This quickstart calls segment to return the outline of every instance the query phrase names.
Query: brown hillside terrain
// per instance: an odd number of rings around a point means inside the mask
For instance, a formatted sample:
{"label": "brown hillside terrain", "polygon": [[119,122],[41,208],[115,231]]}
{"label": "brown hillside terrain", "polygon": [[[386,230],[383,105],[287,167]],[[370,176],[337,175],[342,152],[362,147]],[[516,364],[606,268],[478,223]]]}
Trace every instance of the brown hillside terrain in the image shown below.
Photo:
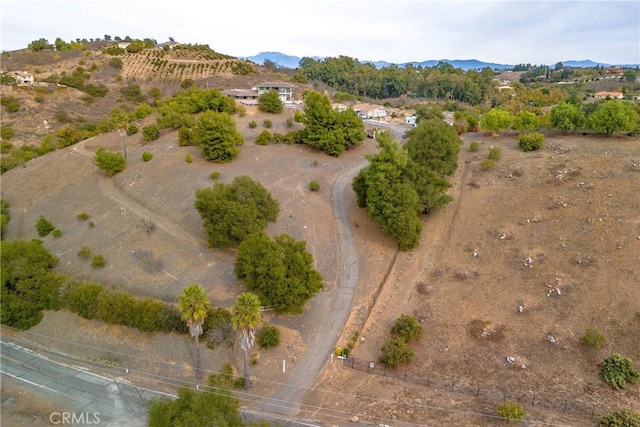
{"label": "brown hillside terrain", "polygon": [[[317,390],[306,397],[307,404],[338,409],[361,419],[406,420],[453,419],[460,425],[485,425],[491,421],[464,412],[491,413],[505,395],[523,402],[531,420],[548,420],[588,426],[592,417],[620,404],[638,408],[638,386],[614,394],[597,376],[597,363],[614,351],[640,361],[637,339],[640,334],[640,200],[637,196],[640,183],[638,139],[564,136],[550,136],[541,152],[523,153],[512,135],[494,139],[482,134],[466,134],[452,191],[455,202],[426,218],[421,246],[394,259],[395,245],[356,207],[353,193],[347,199],[359,255],[359,285],[349,321],[338,344],[344,346],[356,330],[361,337],[353,352],[356,369],[341,369],[339,364],[328,365],[317,381]],[[45,246],[61,258],[58,271],[172,302],[184,286],[193,282],[204,284],[214,305],[229,306],[243,287],[233,277],[233,251],[208,250],[199,215],[193,207],[195,190],[213,184],[208,175],[216,169],[225,183],[244,173],[263,183],[281,204],[280,219],[267,230],[271,235],[286,233],[305,241],[331,293],[335,287],[337,246],[329,189],[337,176],[376,150],[372,140],[336,159],[297,145],[254,145],[259,129],[249,129],[246,123],[271,118],[274,132],[286,132],[287,111],[274,118],[251,110],[236,125],[246,136],[239,157],[229,164],[215,165],[201,159],[195,147],[178,147],[176,132],[165,132],[159,140],[143,145],[139,135],[129,139],[129,161],[126,171],[107,179],[92,163],[92,155],[99,146],[119,151],[121,140],[116,134],[107,134],[33,160],[2,175],[2,197],[11,203],[8,239],[36,239],[34,223],[43,214],[64,232],[61,238],[45,237]],[[184,337],[139,334],[62,313],[47,313],[44,321],[21,338],[44,342],[49,348],[70,353],[83,360],[115,360],[115,364],[150,371],[161,369],[174,378],[192,378],[188,340]],[[258,364],[251,369],[256,381],[253,394],[268,394],[289,375],[277,372],[282,359],[295,365],[310,338],[310,326],[326,315],[313,299],[302,316],[265,316],[288,331],[279,350],[260,353]],[[413,346],[417,356],[407,369],[395,372],[400,379],[365,372],[371,361],[377,374],[384,373],[377,361],[392,322],[402,313],[414,314],[425,328],[425,336]],[[607,346],[596,352],[577,343],[588,326],[596,327],[607,336]],[[214,371],[239,355],[204,350],[203,365]],[[107,268],[96,270],[75,254],[82,245],[107,258]],[[502,156],[494,170],[482,171],[479,164],[492,144],[501,148]],[[480,141],[482,150],[472,154],[467,148],[470,141]],[[81,211],[89,214],[94,227],[75,218]],[[321,183],[317,194],[307,189],[312,178]],[[153,161],[141,162],[141,151],[153,152]],[[322,419],[326,411],[310,410],[310,416]],[[428,407],[461,410],[461,414],[432,410]],[[166,370],[152,360],[176,364]],[[183,161],[188,153],[195,161],[190,164]],[[82,349],[68,342],[91,346]],[[142,362],[135,355],[149,355]],[[355,395],[374,397],[376,402]]]}
{"label": "brown hillside terrain", "polygon": [[[425,218],[421,245],[413,251],[396,253],[396,245],[358,208],[352,190],[345,197],[357,247],[358,285],[350,316],[337,345],[344,346],[358,333],[352,359],[343,363],[327,354],[327,364],[304,399],[300,418],[322,419],[328,425],[345,425],[350,417],[375,424],[402,425],[402,421],[427,425],[503,425],[490,416],[505,398],[520,402],[528,412],[525,420],[590,427],[602,412],[623,406],[640,410],[640,386],[616,393],[598,378],[598,362],[615,351],[640,362],[640,142],[638,138],[567,135],[548,135],[545,149],[527,154],[518,149],[515,135],[464,134],[457,173],[451,177],[453,202]],[[330,189],[350,169],[366,164],[363,156],[377,151],[372,138],[361,146],[335,159],[300,145],[255,145],[264,118],[273,121],[271,132],[287,133],[292,110],[269,116],[249,106],[244,117],[233,116],[245,142],[237,159],[224,165],[203,161],[196,147],[179,147],[177,133],[165,129],[158,140],[144,144],[140,134],[128,137],[128,161],[126,170],[109,179],[91,163],[98,147],[120,152],[122,141],[117,133],[101,135],[35,159],[2,175],[1,197],[11,203],[7,239],[37,239],[34,223],[43,214],[63,233],[60,238],[44,237],[45,246],[61,260],[56,271],[172,303],[186,284],[202,283],[215,306],[229,307],[244,288],[233,274],[234,252],[208,249],[201,218],[193,206],[197,189],[213,185],[210,173],[220,171],[219,182],[231,182],[235,176],[248,175],[263,184],[280,203],[279,221],[268,226],[269,235],[286,233],[305,242],[328,286],[297,316],[278,316],[266,311],[263,318],[281,328],[282,344],[272,351],[253,350],[257,364],[251,367],[254,384],[250,395],[240,395],[247,406],[260,396],[271,395],[290,375],[325,319],[333,315],[324,301],[336,292],[341,257]],[[248,88],[264,80],[289,80],[286,75],[257,66],[256,73],[241,77],[226,70],[203,75],[197,63],[220,64],[226,60],[204,61],[167,55],[167,61],[188,64],[169,74],[149,75],[153,62],[145,55],[125,55],[122,73],[107,66],[111,57],[98,52],[34,55],[26,51],[3,59],[2,70],[26,69],[41,79],[52,73],[71,73],[80,64],[87,70],[96,64],[90,82],[108,85],[108,95],[87,104],[82,93],[72,88],[17,88],[2,86],[2,96],[15,96],[22,106],[17,113],[2,112],[2,123],[11,125],[16,133],[15,144],[38,144],[43,136],[65,125],[55,118],[63,110],[77,123],[98,121],[116,107],[126,111],[136,106],[122,99],[119,89],[129,84],[139,84],[144,94],[156,86],[166,97],[178,91],[183,78],[196,78],[201,88]],[[158,389],[174,390],[175,384],[194,380],[192,345],[186,336],[140,333],[131,329],[85,320],[66,312],[47,312],[43,321],[29,331],[13,334],[3,327],[3,333],[82,366]],[[377,362],[392,324],[401,314],[414,314],[424,327],[424,337],[411,345],[417,356],[406,369],[386,370]],[[202,349],[203,367],[213,373],[229,362],[241,368],[241,351]],[[608,338],[602,350],[588,349],[578,342],[587,327],[595,327]],[[97,270],[75,253],[84,246],[105,257],[108,266]],[[2,421],[10,426],[23,421],[30,405],[20,404],[14,413],[3,406]],[[480,165],[492,145],[503,152],[494,169],[483,172]],[[467,148],[472,141],[480,142],[480,152],[472,153]],[[318,193],[308,190],[311,179],[321,183]],[[3,396],[23,390],[3,386]],[[150,162],[141,161],[144,150],[154,154]],[[47,404],[32,405],[45,417]],[[124,368],[137,371],[137,376],[124,377]],[[86,222],[75,217],[83,211],[90,216]],[[402,129],[394,128],[394,137],[401,141]],[[296,85],[296,99],[306,86]],[[252,120],[259,124],[254,130],[247,126]],[[289,368],[282,373],[283,359]]]}

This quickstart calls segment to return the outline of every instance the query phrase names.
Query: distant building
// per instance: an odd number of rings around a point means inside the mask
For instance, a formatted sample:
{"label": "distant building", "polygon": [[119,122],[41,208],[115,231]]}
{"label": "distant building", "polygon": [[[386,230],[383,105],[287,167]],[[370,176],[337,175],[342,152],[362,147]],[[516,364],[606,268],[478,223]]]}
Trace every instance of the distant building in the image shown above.
{"label": "distant building", "polygon": [[294,85],[286,82],[264,82],[252,88],[260,95],[271,90],[275,90],[278,94],[280,98],[283,102],[293,102],[293,91]]}
{"label": "distant building", "polygon": [[365,119],[371,119],[387,117],[388,113],[386,109],[374,105],[368,104],[357,104],[353,106],[354,110],[360,118]]}
{"label": "distant building", "polygon": [[612,91],[614,92],[604,91],[599,91],[601,92],[596,92],[594,96],[597,99],[605,99],[609,98],[612,99],[623,99],[624,96],[622,92]]}
{"label": "distant building", "polygon": [[3,74],[8,75],[12,77],[16,81],[18,85],[34,85],[34,76],[24,71],[12,71]]}

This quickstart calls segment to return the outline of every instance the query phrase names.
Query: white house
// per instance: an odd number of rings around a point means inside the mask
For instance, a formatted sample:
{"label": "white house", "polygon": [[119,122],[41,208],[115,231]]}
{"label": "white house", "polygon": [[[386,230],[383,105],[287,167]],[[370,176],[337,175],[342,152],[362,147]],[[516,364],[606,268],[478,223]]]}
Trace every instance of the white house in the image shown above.
{"label": "white house", "polygon": [[601,92],[596,92],[594,96],[597,99],[605,99],[609,98],[614,99],[623,99],[623,94],[624,93],[615,91],[616,92],[603,91],[599,91]]}
{"label": "white house", "polygon": [[284,102],[289,102],[293,101],[293,90],[294,86],[292,84],[284,82],[264,82],[252,88],[257,91],[258,95],[262,95],[262,94],[271,90],[275,90],[279,95],[280,99]]}
{"label": "white house", "polygon": [[360,118],[365,119],[371,119],[387,117],[388,113],[386,109],[374,105],[368,104],[357,104],[353,106],[354,110]]}
{"label": "white house", "polygon": [[6,73],[6,74],[14,78],[18,84],[19,85],[33,85],[34,83],[34,76],[24,71],[13,71]]}

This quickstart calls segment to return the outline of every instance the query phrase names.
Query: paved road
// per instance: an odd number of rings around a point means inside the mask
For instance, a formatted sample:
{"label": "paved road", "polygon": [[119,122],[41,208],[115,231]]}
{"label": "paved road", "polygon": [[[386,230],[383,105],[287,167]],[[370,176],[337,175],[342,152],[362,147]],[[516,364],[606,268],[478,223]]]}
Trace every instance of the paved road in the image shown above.
{"label": "paved road", "polygon": [[0,373],[30,386],[41,396],[53,402],[59,403],[61,407],[53,406],[52,410],[61,414],[51,414],[53,423],[61,420],[64,412],[75,414],[76,421],[83,420],[74,425],[87,425],[141,427],[146,425],[147,414],[146,400],[160,397],[164,394],[94,374],[79,368],[63,364],[47,358],[28,349],[6,341],[1,341],[1,362]]}
{"label": "paved road", "polygon": [[[353,178],[361,169],[367,165],[369,161],[363,161],[340,174],[331,188],[331,195],[334,217],[337,223],[339,248],[339,268],[336,291],[332,293],[322,293],[316,298],[330,298],[331,311],[322,316],[323,324],[315,328],[323,333],[316,334],[307,344],[308,349],[304,356],[295,364],[294,373],[273,395],[260,401],[258,407],[267,411],[289,415],[294,415],[300,412],[300,403],[305,393],[325,364],[334,350],[342,330],[349,316],[358,282],[358,257],[356,245],[346,203],[346,196],[351,191],[351,183]],[[410,127],[399,125],[391,125],[375,121],[375,125],[389,129],[393,138],[400,142],[404,132]]]}

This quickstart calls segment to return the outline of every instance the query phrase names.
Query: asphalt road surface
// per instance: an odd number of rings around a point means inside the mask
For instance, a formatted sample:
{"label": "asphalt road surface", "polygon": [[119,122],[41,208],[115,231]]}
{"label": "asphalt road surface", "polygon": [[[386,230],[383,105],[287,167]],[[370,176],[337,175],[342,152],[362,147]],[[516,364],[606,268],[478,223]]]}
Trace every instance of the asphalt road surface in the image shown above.
{"label": "asphalt road surface", "polygon": [[50,420],[52,424],[63,424],[64,419],[77,421],[73,425],[125,426],[130,427],[145,426],[147,417],[146,402],[153,398],[163,397],[163,393],[153,391],[94,374],[85,370],[60,363],[25,348],[9,342],[1,341],[1,360],[0,371],[3,375],[30,386],[42,397],[60,404],[60,408],[54,407]]}

